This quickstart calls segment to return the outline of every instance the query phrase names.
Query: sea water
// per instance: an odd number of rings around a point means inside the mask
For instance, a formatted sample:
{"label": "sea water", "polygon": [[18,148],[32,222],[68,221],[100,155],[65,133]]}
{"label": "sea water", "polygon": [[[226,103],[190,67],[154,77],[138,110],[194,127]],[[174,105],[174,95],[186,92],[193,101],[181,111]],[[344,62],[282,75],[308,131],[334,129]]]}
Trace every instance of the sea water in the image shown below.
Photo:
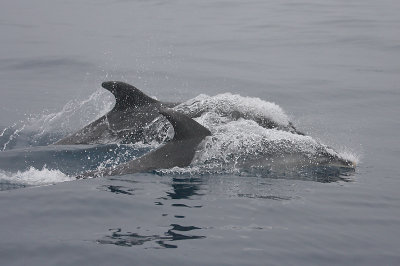
{"label": "sea water", "polygon": [[[396,1],[217,1],[17,1],[1,2],[0,99],[0,159],[0,261],[2,265],[133,265],[138,264],[191,265],[355,265],[399,265],[400,202],[398,165],[400,153],[399,131],[400,99],[400,2]],[[123,80],[161,100],[187,103],[180,109],[188,111],[208,107],[197,121],[212,127],[214,138],[207,139],[189,168],[157,171],[150,173],[75,181],[74,173],[125,162],[158,147],[159,143],[133,144],[105,143],[98,145],[57,147],[48,145],[107,113],[114,104],[112,95],[99,86],[104,80]],[[341,173],[263,172],[263,168],[239,167],[231,162],[269,152],[264,144],[290,139],[299,147],[308,148],[317,143],[331,147],[341,156],[358,163],[355,172]],[[307,136],[295,136],[287,132],[262,128],[254,121],[265,115],[285,126],[289,121]],[[233,119],[228,114],[238,110],[247,115],[243,119]]]}

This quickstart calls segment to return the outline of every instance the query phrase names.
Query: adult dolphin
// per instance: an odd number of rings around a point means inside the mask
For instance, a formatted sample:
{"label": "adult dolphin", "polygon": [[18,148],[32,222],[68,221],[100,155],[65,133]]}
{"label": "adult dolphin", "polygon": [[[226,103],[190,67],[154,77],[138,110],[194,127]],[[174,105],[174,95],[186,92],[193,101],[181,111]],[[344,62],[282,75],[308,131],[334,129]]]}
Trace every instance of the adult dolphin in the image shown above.
{"label": "adult dolphin", "polygon": [[178,104],[158,101],[148,96],[132,85],[118,81],[108,81],[102,83],[102,87],[108,90],[114,95],[116,102],[112,110],[105,115],[74,133],[54,143],[56,145],[65,145],[84,144],[103,143],[116,138],[119,142],[135,142],[144,140],[147,136],[145,136],[143,131],[146,125],[158,117],[160,108],[173,107]]}
{"label": "adult dolphin", "polygon": [[[114,108],[105,115],[74,133],[54,143],[56,145],[95,144],[107,143],[111,141],[121,143],[131,143],[141,141],[149,141],[156,140],[161,141],[158,130],[152,131],[146,132],[147,127],[159,116],[158,109],[167,107],[171,108],[176,106],[180,103],[171,103],[158,101],[148,96],[132,85],[119,81],[108,81],[102,83],[102,87],[110,91],[115,97],[116,102]],[[268,118],[257,118],[247,117],[246,114],[234,110],[230,115],[233,119],[245,118],[246,119],[252,119],[264,128],[274,128],[302,135],[305,135],[296,129],[290,121],[287,127],[280,125]],[[177,109],[192,118],[198,117],[208,110],[206,106],[198,110],[189,108],[184,104]]]}
{"label": "adult dolphin", "polygon": [[151,152],[146,154],[139,158],[117,166],[108,168],[98,171],[93,171],[87,172],[78,176],[77,179],[92,177],[104,176],[121,175],[142,172],[146,172],[158,169],[166,169],[176,167],[185,167],[189,165],[194,157],[197,146],[203,141],[205,137],[211,135],[210,131],[206,128],[187,116],[174,110],[160,108],[159,112],[167,118],[174,128],[174,135],[173,139],[163,146]]}
{"label": "adult dolphin", "polygon": [[[160,114],[164,115],[172,125],[174,129],[174,135],[173,139],[163,146],[139,158],[117,166],[104,169],[86,172],[76,177],[78,179],[94,177],[120,175],[144,172],[160,169],[166,169],[176,167],[184,167],[189,166],[193,159],[198,146],[206,137],[211,135],[210,131],[186,115],[171,109],[160,109]],[[331,154],[323,149],[313,158],[309,158],[307,155],[295,150],[292,152],[282,152],[278,150],[273,150],[257,160],[247,159],[242,162],[235,162],[235,165],[240,168],[249,169],[256,167],[270,169],[274,172],[297,171],[315,167],[323,170],[332,167],[338,171],[347,171],[355,168],[355,163],[339,157],[338,155]]]}

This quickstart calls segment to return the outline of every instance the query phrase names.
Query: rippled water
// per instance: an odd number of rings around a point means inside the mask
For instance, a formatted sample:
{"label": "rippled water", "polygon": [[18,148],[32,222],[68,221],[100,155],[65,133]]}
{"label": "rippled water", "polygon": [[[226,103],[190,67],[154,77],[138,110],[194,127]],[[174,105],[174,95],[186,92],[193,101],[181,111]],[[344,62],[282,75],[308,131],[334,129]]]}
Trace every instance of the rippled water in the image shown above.
{"label": "rippled water", "polygon": [[[75,2],[51,1],[6,1],[2,2],[0,12],[1,45],[0,56],[0,185],[0,261],[2,265],[108,265],[112,264],[277,265],[355,265],[399,265],[400,208],[398,163],[400,156],[399,132],[400,98],[400,4],[396,1],[241,1],[83,1]],[[100,87],[101,82],[110,79],[126,81],[161,100],[186,102],[190,106],[200,99],[210,108],[197,121],[213,127],[214,138],[208,141],[209,152],[198,153],[191,168],[77,181],[72,176],[82,171],[111,165],[138,157],[157,145],[121,145],[112,143],[90,146],[44,147],[104,114],[113,106],[113,97]],[[264,104],[269,105],[272,116],[284,126],[290,121],[313,141],[333,147],[340,155],[358,161],[356,171],[349,173],[323,171],[305,175],[300,171],[271,174],[245,167],[238,171],[206,171],[200,168],[209,163],[251,157],[264,148],[262,140],[287,139],[290,133],[269,131],[257,125]],[[231,119],[232,106],[241,110],[249,110],[242,119]],[[239,105],[249,99],[251,105]],[[217,150],[223,155],[215,160]]]}

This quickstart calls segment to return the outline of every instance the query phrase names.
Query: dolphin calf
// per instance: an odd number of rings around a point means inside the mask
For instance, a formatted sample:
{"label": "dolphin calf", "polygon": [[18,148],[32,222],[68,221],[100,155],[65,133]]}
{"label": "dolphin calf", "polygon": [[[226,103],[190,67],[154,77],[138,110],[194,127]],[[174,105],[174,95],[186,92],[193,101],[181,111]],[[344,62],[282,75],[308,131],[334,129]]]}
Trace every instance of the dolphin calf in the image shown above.
{"label": "dolphin calf", "polygon": [[54,145],[65,145],[84,144],[103,143],[108,140],[113,139],[117,139],[121,142],[134,142],[141,141],[146,137],[143,131],[144,127],[160,115],[159,112],[160,108],[173,107],[177,105],[177,103],[162,102],[154,99],[148,96],[132,85],[118,81],[108,81],[102,83],[102,87],[108,90],[114,95],[116,102],[112,110],[105,115],[76,132],[54,143]]}
{"label": "dolphin calf", "polygon": [[187,116],[174,110],[168,109],[160,108],[159,113],[166,117],[172,125],[174,129],[174,135],[173,139],[163,146],[139,158],[117,166],[108,168],[98,171],[92,171],[81,174],[77,178],[79,179],[92,177],[118,175],[131,174],[131,173],[146,172],[158,169],[166,169],[176,167],[185,167],[189,165],[194,157],[197,146],[203,141],[206,136],[210,136],[211,132],[206,128]]}

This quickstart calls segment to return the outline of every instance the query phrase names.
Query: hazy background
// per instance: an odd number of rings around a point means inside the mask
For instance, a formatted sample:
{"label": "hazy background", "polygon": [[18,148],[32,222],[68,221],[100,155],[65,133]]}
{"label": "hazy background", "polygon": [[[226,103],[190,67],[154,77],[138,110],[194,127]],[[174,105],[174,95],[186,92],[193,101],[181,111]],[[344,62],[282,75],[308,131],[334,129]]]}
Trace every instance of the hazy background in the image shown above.
{"label": "hazy background", "polygon": [[[272,265],[371,264],[399,265],[400,227],[399,161],[400,155],[400,1],[347,0],[217,1],[89,1],[42,0],[32,1],[1,0],[0,8],[0,130],[32,114],[59,112],[68,101],[86,99],[96,91],[103,80],[120,80],[129,82],[149,94],[164,100],[185,100],[203,93],[213,95],[223,92],[238,93],[277,103],[287,112],[299,129],[334,147],[350,151],[361,159],[352,182],[321,183],[288,179],[248,178],[234,176],[178,179],[165,176],[148,175],[128,177],[127,181],[102,179],[67,183],[46,187],[1,192],[0,210],[0,257],[4,264],[23,264],[27,259],[34,264],[103,264],[118,263],[199,264],[235,264],[260,265],[268,262]],[[160,240],[177,245],[178,249],[146,249],[137,244],[141,238],[127,232],[147,235],[146,241],[157,247],[156,241]],[[194,233],[201,238],[179,242],[171,232],[184,234]],[[123,248],[115,243],[132,244]],[[47,173],[39,172],[38,178]]]}
{"label": "hazy background", "polygon": [[[336,105],[346,101],[357,102],[366,89],[374,93],[375,100],[383,104],[379,108],[386,108],[398,91],[400,63],[400,38],[399,19],[400,3],[396,1],[232,1],[37,1],[14,1],[2,0],[0,12],[1,46],[0,55],[1,105],[0,122],[3,127],[29,113],[38,113],[45,109],[58,110],[70,99],[87,96],[100,86],[101,81],[111,79],[126,80],[149,93],[164,99],[186,99],[202,93],[214,94],[228,91],[275,101],[297,117],[329,107],[312,97],[323,94],[323,99],[337,99],[329,104]],[[350,123],[344,116],[353,110],[343,110],[343,123]]]}

